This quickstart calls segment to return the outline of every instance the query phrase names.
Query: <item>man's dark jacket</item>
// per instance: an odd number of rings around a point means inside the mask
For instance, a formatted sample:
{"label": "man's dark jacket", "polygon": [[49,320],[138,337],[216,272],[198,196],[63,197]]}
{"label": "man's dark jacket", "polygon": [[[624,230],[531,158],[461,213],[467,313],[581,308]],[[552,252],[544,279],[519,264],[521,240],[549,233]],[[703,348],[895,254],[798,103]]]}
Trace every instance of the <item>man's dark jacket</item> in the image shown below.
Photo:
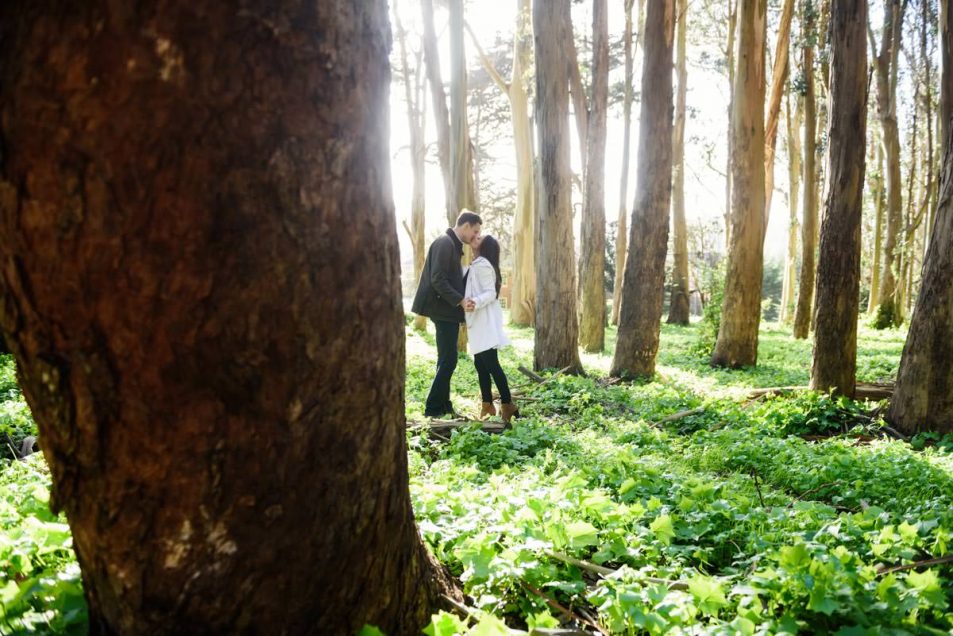
{"label": "man's dark jacket", "polygon": [[461,262],[463,244],[452,229],[448,229],[445,235],[439,237],[431,245],[428,252],[412,307],[414,313],[438,320],[463,323],[465,320],[463,308],[459,304],[464,297],[465,287]]}

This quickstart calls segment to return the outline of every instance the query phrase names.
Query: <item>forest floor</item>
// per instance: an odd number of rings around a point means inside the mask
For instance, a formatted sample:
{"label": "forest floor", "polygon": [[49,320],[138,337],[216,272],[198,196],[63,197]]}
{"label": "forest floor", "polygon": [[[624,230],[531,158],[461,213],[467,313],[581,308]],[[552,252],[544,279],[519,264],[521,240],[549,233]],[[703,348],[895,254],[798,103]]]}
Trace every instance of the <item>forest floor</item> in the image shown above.
{"label": "forest floor", "polygon": [[[426,632],[434,636],[467,633],[489,636],[523,631],[575,633],[850,634],[949,634],[953,623],[953,442],[920,436],[910,443],[885,436],[873,404],[839,400],[806,392],[749,397],[753,388],[807,385],[812,345],[770,325],[762,328],[758,367],[741,371],[712,370],[699,350],[700,327],[665,327],[662,331],[657,381],[630,385],[606,378],[611,355],[582,355],[588,377],[546,376],[543,385],[527,380],[516,367],[532,365],[532,331],[508,327],[515,344],[500,355],[523,414],[510,431],[486,433],[478,422],[450,431],[412,425],[408,431],[411,490],[420,531],[436,557],[450,569],[467,595],[462,607],[436,615]],[[11,462],[12,448],[0,448],[0,633],[83,633],[85,608],[68,526],[48,511],[49,474],[41,455]],[[890,381],[895,374],[905,334],[899,331],[876,332],[861,328],[857,374],[862,382]],[[407,418],[419,423],[436,356],[432,334],[419,335],[407,326]],[[13,446],[36,429],[16,384],[10,356],[0,357],[0,447]],[[452,385],[457,410],[474,415],[480,403],[471,359],[462,355]],[[610,329],[606,349],[611,352],[616,332]]]}
{"label": "forest floor", "polygon": [[[812,346],[769,324],[761,329],[758,367],[740,371],[712,370],[698,349],[699,328],[663,326],[656,382],[625,385],[606,378],[612,355],[583,355],[588,378],[548,375],[545,384],[533,383],[516,371],[518,365],[532,366],[532,330],[507,328],[515,344],[500,355],[524,417],[502,434],[486,433],[475,423],[451,432],[413,428],[409,434],[412,495],[419,525],[429,547],[459,580],[467,596],[467,608],[435,617],[428,634],[504,634],[506,627],[527,631],[561,627],[592,633],[837,634],[952,633],[953,610],[953,443],[921,436],[908,443],[885,435],[873,403],[856,402],[805,392],[749,398],[753,388],[808,384]],[[860,328],[858,380],[889,383],[895,376],[905,333]],[[420,421],[436,355],[432,336],[407,330],[407,420]],[[480,399],[471,360],[461,356],[452,387],[457,411],[476,414]],[[609,330],[606,350],[612,352],[616,332]]]}

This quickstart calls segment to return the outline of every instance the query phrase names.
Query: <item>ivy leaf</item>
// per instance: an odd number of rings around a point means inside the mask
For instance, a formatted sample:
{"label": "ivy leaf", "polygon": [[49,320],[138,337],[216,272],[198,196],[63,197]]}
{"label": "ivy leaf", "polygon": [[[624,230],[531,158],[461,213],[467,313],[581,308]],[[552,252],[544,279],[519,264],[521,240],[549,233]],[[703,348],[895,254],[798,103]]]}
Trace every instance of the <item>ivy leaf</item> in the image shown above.
{"label": "ivy leaf", "polygon": [[670,544],[675,535],[673,524],[671,516],[667,514],[664,514],[659,516],[651,522],[650,527],[660,541],[666,545]]}
{"label": "ivy leaf", "polygon": [[425,627],[423,631],[429,636],[454,636],[466,632],[466,623],[455,615],[441,610],[438,614],[432,616],[430,624]]}
{"label": "ivy leaf", "polygon": [[588,523],[583,521],[576,521],[566,525],[566,530],[570,543],[571,547],[578,548],[596,544],[598,531],[595,527]]}
{"label": "ivy leaf", "polygon": [[727,605],[727,601],[721,583],[714,578],[702,575],[698,575],[688,581],[689,592],[695,597],[698,606],[701,611],[706,614],[712,616],[716,615],[721,608]]}

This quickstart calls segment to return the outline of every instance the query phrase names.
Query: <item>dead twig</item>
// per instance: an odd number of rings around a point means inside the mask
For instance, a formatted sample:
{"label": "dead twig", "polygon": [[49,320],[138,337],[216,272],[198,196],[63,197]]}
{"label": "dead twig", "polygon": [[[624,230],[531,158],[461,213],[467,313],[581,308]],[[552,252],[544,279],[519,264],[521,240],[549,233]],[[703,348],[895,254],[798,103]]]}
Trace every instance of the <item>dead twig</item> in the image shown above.
{"label": "dead twig", "polygon": [[881,429],[890,435],[890,436],[902,441],[909,441],[910,438],[889,425],[885,424],[881,426]]}
{"label": "dead twig", "polygon": [[649,425],[655,427],[659,427],[663,424],[681,419],[686,417],[704,412],[706,407],[702,406],[691,409],[678,412],[664,417],[654,422],[650,422]]}
{"label": "dead twig", "polygon": [[756,471],[752,471],[751,474],[753,478],[754,485],[756,489],[760,503],[763,508],[766,507],[760,487],[758,479],[758,475]]}
{"label": "dead twig", "polygon": [[544,601],[548,605],[559,612],[570,621],[575,621],[581,624],[585,624],[601,632],[598,625],[593,624],[583,617],[543,593],[533,585],[521,580],[521,584],[529,591]]}
{"label": "dead twig", "polygon": [[825,488],[841,485],[844,483],[838,480],[833,482],[827,483],[808,490],[801,493],[789,503],[788,508],[793,507],[795,503],[804,499],[809,495],[816,493]]}
{"label": "dead twig", "polygon": [[908,564],[889,566],[881,566],[876,572],[878,576],[894,572],[916,569],[923,567],[928,567],[948,563],[953,563],[953,554],[942,557],[927,559],[914,562]]}
{"label": "dead twig", "polygon": [[539,384],[543,383],[546,379],[527,368],[523,365],[519,365],[517,368],[519,372],[520,372],[536,383]]}
{"label": "dead twig", "polygon": [[[571,557],[571,556],[556,552],[548,553],[551,557],[563,562],[600,575],[604,577],[615,574],[619,571],[616,570]],[[670,589],[681,590],[687,590],[688,586],[687,582],[647,576],[643,576],[633,571],[639,578],[648,583],[667,585]]]}

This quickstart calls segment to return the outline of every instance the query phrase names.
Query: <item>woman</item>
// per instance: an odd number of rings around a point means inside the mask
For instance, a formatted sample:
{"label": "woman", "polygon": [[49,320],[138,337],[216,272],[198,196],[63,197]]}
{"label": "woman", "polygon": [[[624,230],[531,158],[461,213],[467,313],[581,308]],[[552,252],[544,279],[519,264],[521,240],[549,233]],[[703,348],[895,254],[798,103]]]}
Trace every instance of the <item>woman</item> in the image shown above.
{"label": "woman", "polygon": [[511,343],[503,330],[503,316],[498,297],[502,281],[499,265],[500,257],[499,243],[490,235],[475,237],[470,244],[474,258],[467,273],[465,297],[473,301],[474,310],[466,313],[469,352],[473,354],[482,396],[481,418],[496,415],[493,399],[491,379],[495,382],[501,398],[501,418],[508,423],[512,417],[519,417],[518,408],[512,403],[507,378],[498,361],[498,349]]}

